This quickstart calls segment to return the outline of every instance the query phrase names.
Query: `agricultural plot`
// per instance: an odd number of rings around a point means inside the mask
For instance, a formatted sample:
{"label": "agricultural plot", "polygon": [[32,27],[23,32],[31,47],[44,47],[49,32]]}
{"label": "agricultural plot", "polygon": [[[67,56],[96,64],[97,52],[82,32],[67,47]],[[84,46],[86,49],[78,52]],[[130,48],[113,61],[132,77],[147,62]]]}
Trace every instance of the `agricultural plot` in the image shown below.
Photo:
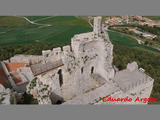
{"label": "agricultural plot", "polygon": [[1,16],[0,19],[0,28],[2,26],[9,27],[22,26],[26,24],[28,24],[28,22],[22,18],[21,17],[11,16]]}
{"label": "agricultural plot", "polygon": [[[83,16],[84,17],[72,16],[26,16],[26,18],[33,22],[38,24],[33,24],[28,21],[21,16],[22,17],[10,16],[0,16],[0,46],[14,45],[33,44],[49,44],[47,43],[56,44],[70,44],[70,41],[72,37],[76,34],[88,32],[92,31],[92,27],[88,24],[87,17]],[[115,42],[119,44],[131,47],[136,47],[156,52],[160,52],[159,51],[150,47],[138,44],[137,41],[127,36],[114,32],[109,32],[110,37],[112,42]],[[45,26],[49,24],[51,26]]]}
{"label": "agricultural plot", "polygon": [[78,19],[74,16],[53,16],[49,18],[44,20],[39,21],[37,22],[43,24],[41,23],[45,24],[48,24],[56,22],[69,21],[75,20]]}
{"label": "agricultural plot", "polygon": [[156,52],[160,53],[160,51],[156,49],[150,47],[140,44],[138,44],[136,40],[125,35],[117,32],[113,32],[109,31],[108,34],[109,32],[110,40],[114,43],[118,43],[118,44],[130,47],[135,47],[140,49],[147,50],[154,52]]}
{"label": "agricultural plot", "polygon": [[35,21],[40,19],[50,17],[48,16],[24,16],[27,18],[32,21]]}
{"label": "agricultural plot", "polygon": [[[88,23],[88,21],[79,17],[69,16],[28,16],[27,18],[31,21],[33,21],[39,24],[33,24],[29,22],[22,17],[15,17],[11,16],[13,17],[4,17],[0,18],[0,39],[0,46],[24,44],[34,44],[39,43],[37,44],[54,43],[65,43],[70,44],[70,41],[72,37],[76,34],[88,32],[93,30],[92,29]],[[50,26],[46,26],[46,24],[51,24]],[[3,22],[1,22],[1,21],[5,21]]]}

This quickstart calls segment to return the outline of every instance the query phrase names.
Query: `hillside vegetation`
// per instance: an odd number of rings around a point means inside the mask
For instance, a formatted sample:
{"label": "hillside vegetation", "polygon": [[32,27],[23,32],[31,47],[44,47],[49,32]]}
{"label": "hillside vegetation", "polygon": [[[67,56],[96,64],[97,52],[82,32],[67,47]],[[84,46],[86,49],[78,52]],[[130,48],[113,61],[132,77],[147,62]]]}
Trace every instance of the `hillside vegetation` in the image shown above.
{"label": "hillside vegetation", "polygon": [[116,32],[109,32],[110,39],[114,45],[113,54],[114,55],[113,64],[120,70],[125,69],[128,63],[135,61],[138,63],[139,67],[141,67],[145,69],[146,73],[154,79],[154,86],[152,92],[151,97],[155,97],[157,98],[157,102],[153,102],[149,104],[160,104],[160,69],[160,65],[157,64],[160,63],[160,51],[151,48],[143,45],[139,45],[135,40],[129,37]]}
{"label": "hillside vegetation", "polygon": [[154,83],[153,88],[151,95],[151,97],[156,97],[157,101],[158,102],[153,102],[149,104],[160,104],[160,72],[160,65],[157,64],[160,63],[160,54],[153,54],[153,52],[146,51],[143,49],[129,47],[122,45],[116,44],[118,43],[114,43],[114,55],[113,64],[118,68],[121,70],[126,68],[127,64],[131,62],[136,61],[138,63],[139,67],[141,67],[145,69],[146,73],[154,79]]}
{"label": "hillside vegetation", "polygon": [[130,37],[123,34],[117,32],[113,32],[109,31],[108,34],[109,32],[110,40],[114,43],[119,43],[117,44],[122,45],[130,47],[139,48],[140,49],[141,47],[141,49],[149,51],[154,53],[157,52],[155,53],[160,53],[160,51],[151,47],[140,44],[138,44],[136,40]]}

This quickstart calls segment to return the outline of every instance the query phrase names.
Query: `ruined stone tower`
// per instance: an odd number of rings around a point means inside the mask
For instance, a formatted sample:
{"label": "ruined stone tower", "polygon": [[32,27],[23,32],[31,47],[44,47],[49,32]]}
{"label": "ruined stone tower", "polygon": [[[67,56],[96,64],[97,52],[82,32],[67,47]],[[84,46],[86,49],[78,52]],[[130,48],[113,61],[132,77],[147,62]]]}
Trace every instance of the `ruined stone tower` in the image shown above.
{"label": "ruined stone tower", "polygon": [[[41,51],[43,56],[39,56],[35,60],[40,62],[36,65],[33,58],[28,58],[31,63],[34,63],[31,67],[32,71],[37,79],[37,87],[34,88],[35,93],[39,94],[40,98],[40,104],[49,103],[49,97],[54,98],[54,103],[61,98],[65,101],[72,99],[76,96],[95,89],[100,86],[114,77],[114,71],[112,65],[112,54],[113,46],[107,36],[107,33],[105,32],[101,23],[101,17],[94,17],[94,25],[93,32],[84,33],[75,35],[71,40],[71,46],[65,46],[61,49],[62,48],[55,48],[52,50]],[[43,95],[40,91],[43,89],[46,84],[50,93],[47,99],[41,99]],[[27,56],[24,60],[26,63]],[[12,57],[12,61],[16,60]],[[60,96],[58,97],[50,97],[52,96]],[[23,59],[20,60],[23,61]],[[29,90],[32,91],[34,90]]]}
{"label": "ruined stone tower", "polygon": [[[39,104],[61,104],[59,103],[68,104],[101,104],[103,103],[100,98],[104,96],[121,97],[125,96],[136,97],[136,96],[149,97],[152,89],[154,80],[152,78],[145,74],[143,69],[138,69],[137,63],[135,62],[128,64],[127,69],[120,71],[115,72],[112,65],[113,55],[113,46],[109,39],[107,32],[104,28],[104,25],[101,23],[102,17],[94,17],[94,25],[93,32],[84,33],[75,35],[71,40],[71,45],[55,48],[52,50],[48,50],[42,51],[42,55],[38,56],[32,55],[17,55],[11,58],[8,62],[15,63],[23,63],[27,64],[23,67],[18,68],[16,72],[23,75],[22,80],[30,83],[27,86],[27,92],[33,95],[37,99]],[[26,86],[16,86],[25,90]]]}
{"label": "ruined stone tower", "polygon": [[102,29],[102,25],[101,20],[102,22],[102,17],[98,16],[100,17],[95,17],[94,20],[94,30],[93,30],[95,34],[99,35],[100,33],[101,35]]}

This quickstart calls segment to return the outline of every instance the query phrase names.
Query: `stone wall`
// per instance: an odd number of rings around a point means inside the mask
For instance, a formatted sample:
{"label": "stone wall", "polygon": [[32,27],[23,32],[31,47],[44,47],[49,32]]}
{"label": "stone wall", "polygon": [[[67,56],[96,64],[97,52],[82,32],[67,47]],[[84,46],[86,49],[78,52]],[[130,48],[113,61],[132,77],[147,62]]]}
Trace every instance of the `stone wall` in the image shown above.
{"label": "stone wall", "polygon": [[[149,97],[152,89],[154,80],[141,71],[138,70],[138,66],[136,62],[128,64],[127,69],[122,71],[117,71],[116,75],[112,64],[113,58],[113,46],[109,38],[108,34],[105,30],[101,22],[102,18],[100,17],[94,17],[94,25],[93,32],[91,32],[74,35],[71,41],[71,45],[51,49],[53,50],[43,50],[41,55],[17,55],[11,58],[8,62],[29,63],[23,68],[19,68],[18,71],[24,81],[24,84],[18,84],[17,86],[24,91],[27,83],[27,92],[33,95],[38,100],[39,104],[58,104],[64,102],[64,104],[102,104],[102,97],[105,96],[121,97],[126,96],[134,97],[138,96]],[[42,66],[40,74],[34,74],[32,66]],[[56,64],[57,61],[61,61],[62,65],[55,67],[51,66]],[[47,69],[43,70],[44,66],[47,66],[52,69]],[[35,70],[39,71],[39,67]],[[118,103],[110,103],[113,104],[120,104]],[[139,77],[135,76],[138,74]],[[129,78],[133,78],[132,80]],[[1,91],[4,89],[0,89]]]}
{"label": "stone wall", "polygon": [[7,104],[7,105],[11,104],[10,101],[10,92],[11,92],[9,88],[5,89],[0,83],[0,104]]}
{"label": "stone wall", "polygon": [[71,40],[71,46],[65,46],[61,48],[59,47],[52,50],[48,50],[42,51],[42,56],[44,57],[38,56],[44,60],[41,61],[49,62],[53,63],[58,60],[62,60],[64,65],[55,69],[51,70],[47,72],[37,76],[38,80],[45,84],[49,85],[49,87],[53,93],[64,98],[63,99],[67,101],[68,100],[80,94],[82,94],[96,87],[96,81],[92,78],[92,74],[96,74],[100,76],[105,80],[108,81],[108,80],[113,78],[114,76],[114,71],[112,65],[112,54],[113,46],[108,38],[105,37],[104,33],[102,33],[101,17],[99,17],[94,21],[95,27],[93,32],[86,33],[75,35]]}

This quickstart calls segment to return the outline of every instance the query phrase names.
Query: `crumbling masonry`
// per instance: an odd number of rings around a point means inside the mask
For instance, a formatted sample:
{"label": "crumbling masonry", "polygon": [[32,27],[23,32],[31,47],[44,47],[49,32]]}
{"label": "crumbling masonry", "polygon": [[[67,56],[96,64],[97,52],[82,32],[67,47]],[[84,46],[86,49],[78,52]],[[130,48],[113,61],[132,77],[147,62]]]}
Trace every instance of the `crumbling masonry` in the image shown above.
{"label": "crumbling masonry", "polygon": [[153,79],[148,76],[143,71],[139,71],[138,66],[135,62],[128,65],[127,69],[122,71],[115,72],[112,65],[113,53],[113,46],[109,39],[108,35],[104,27],[101,22],[102,17],[94,17],[94,25],[93,32],[86,33],[75,35],[71,40],[71,46],[65,46],[62,48],[59,47],[52,50],[48,50],[42,51],[42,56],[22,55],[17,55],[13,57],[7,62],[16,63],[26,63],[26,66],[22,68],[19,68],[19,73],[23,73],[25,77],[29,82],[27,86],[27,92],[28,92],[38,99],[39,104],[61,104],[59,103],[68,104],[95,104],[102,103],[99,98],[110,95],[113,96],[126,96],[124,95],[132,96],[134,93],[134,96],[142,96],[149,97],[153,86]]}

